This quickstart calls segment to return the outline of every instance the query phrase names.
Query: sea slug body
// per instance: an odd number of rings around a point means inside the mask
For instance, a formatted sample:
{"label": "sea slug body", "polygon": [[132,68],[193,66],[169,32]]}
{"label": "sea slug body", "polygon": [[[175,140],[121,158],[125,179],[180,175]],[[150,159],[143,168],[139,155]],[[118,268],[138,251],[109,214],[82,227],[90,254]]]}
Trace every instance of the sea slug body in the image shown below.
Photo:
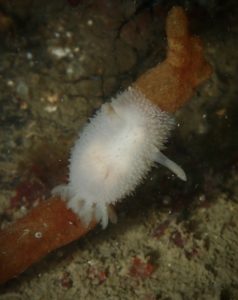
{"label": "sea slug body", "polygon": [[52,193],[62,196],[67,201],[68,205],[80,218],[87,226],[93,217],[98,221],[100,221],[103,228],[107,226],[110,215],[110,205],[115,203],[119,200],[133,192],[135,188],[146,176],[156,161],[172,170],[181,180],[186,180],[186,176],[183,170],[177,165],[160,152],[162,150],[171,130],[175,123],[168,113],[162,111],[157,106],[152,103],[138,90],[130,87],[125,91],[119,94],[108,103],[103,104],[97,113],[83,129],[71,153],[69,171],[69,181],[67,185],[59,186],[54,189]]}

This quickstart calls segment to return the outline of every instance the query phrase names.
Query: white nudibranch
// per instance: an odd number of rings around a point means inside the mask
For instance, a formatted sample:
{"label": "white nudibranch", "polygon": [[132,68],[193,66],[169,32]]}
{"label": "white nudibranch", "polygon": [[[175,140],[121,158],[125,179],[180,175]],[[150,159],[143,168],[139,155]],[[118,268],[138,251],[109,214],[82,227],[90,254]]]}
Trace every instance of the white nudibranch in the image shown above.
{"label": "white nudibranch", "polygon": [[177,164],[166,157],[161,151],[164,147],[170,132],[174,125],[174,121],[167,113],[162,111],[155,105],[148,100],[142,93],[131,87],[119,94],[108,103],[103,104],[96,114],[83,129],[71,152],[69,171],[69,181],[67,185],[58,186],[51,191],[55,195],[59,195],[67,201],[68,207],[72,209],[79,217],[85,225],[88,225],[93,218],[101,222],[103,229],[107,226],[109,218],[113,218],[110,207],[111,204],[115,204],[119,200],[133,192],[135,188],[146,176],[152,167],[156,162],[165,166],[177,175],[181,180],[186,180],[186,176],[183,170]]}

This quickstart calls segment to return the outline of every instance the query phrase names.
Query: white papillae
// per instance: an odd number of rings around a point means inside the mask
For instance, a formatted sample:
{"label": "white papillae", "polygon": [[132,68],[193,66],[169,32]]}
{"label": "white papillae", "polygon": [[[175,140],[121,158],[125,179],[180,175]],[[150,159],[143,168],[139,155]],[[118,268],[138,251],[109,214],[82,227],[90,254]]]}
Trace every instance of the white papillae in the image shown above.
{"label": "white papillae", "polygon": [[[71,152],[69,181],[68,185],[56,187],[53,191],[54,194],[59,194],[68,201],[68,207],[74,211],[87,226],[94,216],[95,219],[101,222],[103,229],[108,225],[108,207],[133,192],[135,188],[146,176],[155,162],[161,160],[160,152],[163,148],[174,122],[172,118],[166,113],[162,111],[148,100],[138,91],[132,88],[130,88],[119,94],[108,103],[103,104],[96,114],[83,129]],[[181,179],[185,179],[182,169],[174,163],[174,166],[170,160],[169,168],[171,169],[176,165],[176,173]]]}

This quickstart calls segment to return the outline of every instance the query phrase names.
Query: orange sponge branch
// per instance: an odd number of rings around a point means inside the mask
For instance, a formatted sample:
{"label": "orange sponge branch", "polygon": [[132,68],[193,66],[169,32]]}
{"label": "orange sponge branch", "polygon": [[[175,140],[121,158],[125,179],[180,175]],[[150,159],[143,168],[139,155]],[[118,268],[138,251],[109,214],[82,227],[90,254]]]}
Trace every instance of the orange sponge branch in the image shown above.
{"label": "orange sponge branch", "polygon": [[67,209],[66,204],[58,198],[52,198],[46,201],[42,201],[38,206],[34,208],[24,217],[18,220],[0,232],[0,283],[4,283],[9,279],[18,275],[30,266],[52,251],[77,239],[84,235],[96,225],[93,221],[86,229],[75,214],[71,210]]}
{"label": "orange sponge branch", "polygon": [[149,70],[136,80],[133,86],[138,89],[149,99],[156,104],[163,110],[169,112],[174,112],[187,102],[192,96],[196,87],[209,78],[212,72],[212,68],[205,59],[201,40],[197,37],[190,34],[188,28],[188,21],[184,10],[180,7],[173,7],[169,13],[166,22],[166,31],[168,44],[167,55],[166,59],[155,67]]}

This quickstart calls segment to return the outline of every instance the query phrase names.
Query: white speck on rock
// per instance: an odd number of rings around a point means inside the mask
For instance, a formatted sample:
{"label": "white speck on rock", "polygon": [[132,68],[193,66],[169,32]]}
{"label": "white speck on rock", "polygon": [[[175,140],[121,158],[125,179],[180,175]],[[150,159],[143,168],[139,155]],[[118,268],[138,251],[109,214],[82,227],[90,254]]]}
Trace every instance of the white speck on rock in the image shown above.
{"label": "white speck on rock", "polygon": [[8,86],[11,87],[15,85],[13,84],[15,84],[13,80],[8,80],[7,83]]}
{"label": "white speck on rock", "polygon": [[29,88],[27,84],[27,83],[22,80],[18,82],[16,87],[16,91],[18,96],[23,99],[25,99],[29,97]]}
{"label": "white speck on rock", "polygon": [[54,35],[57,39],[58,38],[60,37],[60,33],[59,32],[55,32]]}
{"label": "white speck on rock", "polygon": [[26,57],[28,60],[32,60],[33,58],[33,54],[31,52],[27,52],[26,55]]}
{"label": "white speck on rock", "polygon": [[42,238],[43,235],[42,232],[36,232],[34,236],[36,236],[34,237],[38,239]]}
{"label": "white speck on rock", "polygon": [[49,105],[44,108],[46,112],[47,111],[48,113],[52,113],[56,111],[57,110],[57,106],[55,105]]}
{"label": "white speck on rock", "polygon": [[72,32],[68,31],[66,33],[66,37],[69,38],[73,37],[72,36]]}
{"label": "white speck on rock", "polygon": [[71,50],[70,48],[66,47],[65,48],[59,47],[53,47],[49,49],[49,51],[51,54],[59,59],[64,58],[64,57],[72,55]]}

